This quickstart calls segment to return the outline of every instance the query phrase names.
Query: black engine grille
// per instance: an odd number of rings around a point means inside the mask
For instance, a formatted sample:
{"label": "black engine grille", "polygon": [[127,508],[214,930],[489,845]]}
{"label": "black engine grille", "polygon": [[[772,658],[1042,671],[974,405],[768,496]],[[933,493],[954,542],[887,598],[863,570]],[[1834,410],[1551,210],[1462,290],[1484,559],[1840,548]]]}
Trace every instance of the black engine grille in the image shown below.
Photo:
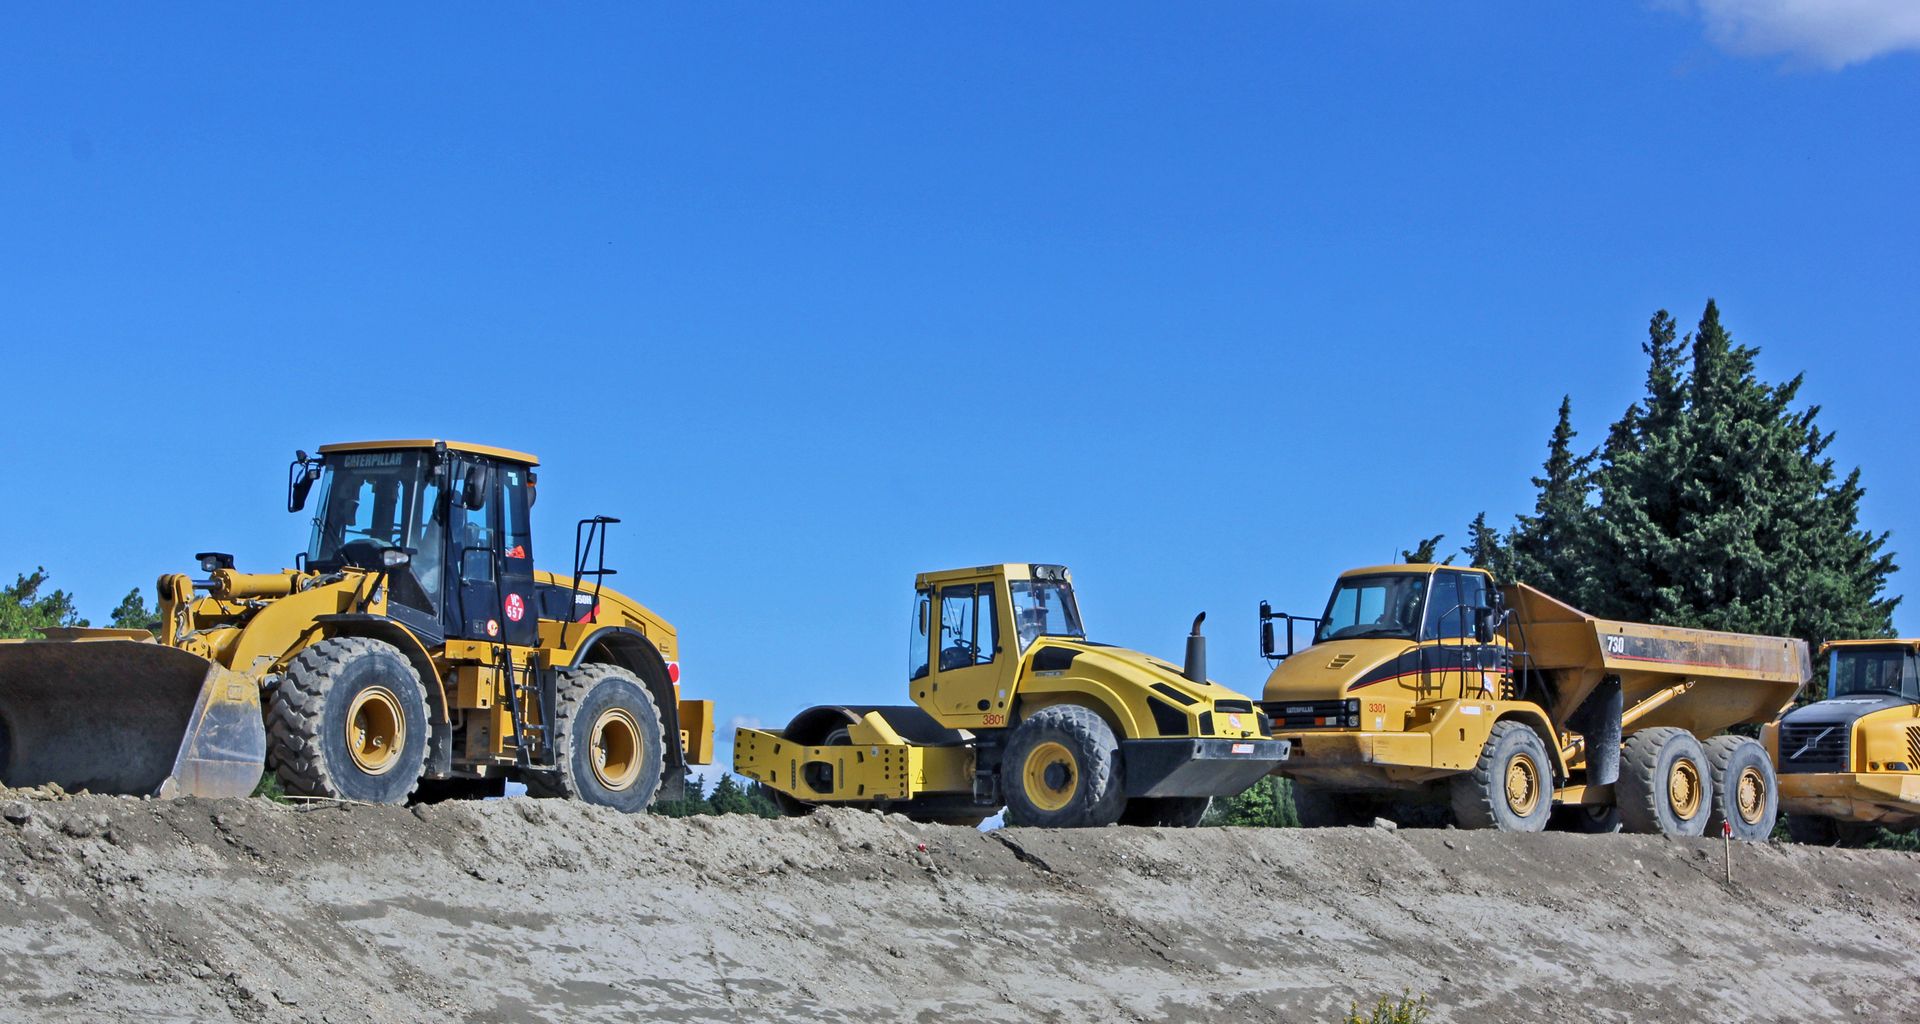
{"label": "black engine grille", "polygon": [[1780,736],[1781,773],[1844,772],[1849,770],[1849,741],[1852,728],[1848,722],[1831,723],[1783,723]]}
{"label": "black engine grille", "polygon": [[1343,720],[1348,713],[1348,702],[1341,700],[1322,700],[1318,701],[1276,701],[1262,702],[1260,706],[1270,718],[1275,729],[1338,728],[1345,724]]}

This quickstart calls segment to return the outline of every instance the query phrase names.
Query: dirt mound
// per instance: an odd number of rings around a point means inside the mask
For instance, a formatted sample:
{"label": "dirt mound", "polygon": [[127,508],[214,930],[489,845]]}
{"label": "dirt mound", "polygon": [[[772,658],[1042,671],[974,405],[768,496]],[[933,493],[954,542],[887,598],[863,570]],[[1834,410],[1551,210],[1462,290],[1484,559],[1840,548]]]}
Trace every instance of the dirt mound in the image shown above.
{"label": "dirt mound", "polygon": [[413,809],[77,797],[48,802],[11,795],[0,808],[0,1020],[322,1021],[1201,1020],[1337,1021],[1350,1001],[1409,991],[1428,994],[1441,1021],[1889,1020],[1920,1011],[1920,857],[1888,852],[1736,847],[1733,884],[1725,883],[1718,841],[1399,830],[973,831],[843,810],[792,821],[625,816],[577,804],[522,799]]}

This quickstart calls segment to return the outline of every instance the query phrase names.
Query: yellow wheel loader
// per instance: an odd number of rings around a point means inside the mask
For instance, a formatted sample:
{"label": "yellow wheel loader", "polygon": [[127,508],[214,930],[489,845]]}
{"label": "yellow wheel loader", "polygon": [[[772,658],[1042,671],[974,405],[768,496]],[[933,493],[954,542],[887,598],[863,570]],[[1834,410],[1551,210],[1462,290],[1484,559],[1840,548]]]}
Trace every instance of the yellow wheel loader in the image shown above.
{"label": "yellow wheel loader", "polygon": [[[1805,641],[1598,619],[1525,585],[1498,586],[1483,570],[1405,563],[1352,570],[1341,575],[1321,616],[1276,615],[1264,601],[1259,612],[1262,653],[1279,662],[1267,681],[1262,703],[1277,736],[1292,741],[1292,755],[1279,771],[1293,779],[1297,809],[1304,825],[1358,824],[1393,805],[1428,805],[1462,827],[1538,832],[1554,814],[1581,830],[1700,835],[1725,828],[1741,840],[1764,841],[1774,828],[1779,797],[1773,766],[1758,740],[1720,733],[1736,725],[1766,723],[1788,705],[1812,674]],[[1294,628],[1301,622],[1313,628],[1313,644],[1294,652]],[[1287,650],[1278,650],[1275,626],[1284,623]]]}
{"label": "yellow wheel loader", "polygon": [[499,794],[512,778],[537,795],[573,797],[634,812],[680,792],[684,766],[712,760],[711,703],[679,698],[676,634],[663,619],[604,585],[607,516],[582,520],[576,527],[572,575],[535,571],[529,513],[537,490],[533,455],[485,446],[426,439],[326,445],[314,457],[298,452],[289,472],[288,512],[300,512],[318,485],[309,546],[292,569],[260,574],[238,572],[230,555],[200,554],[202,579],[174,573],[160,578],[158,636],[135,630],[49,629],[45,640],[0,642],[0,784],[139,795],[245,796],[270,767],[290,794],[380,803]]}
{"label": "yellow wheel loader", "polygon": [[906,681],[914,704],[901,706],[816,706],[801,712],[782,731],[740,729],[735,740],[735,771],[770,787],[792,814],[824,803],[882,807],[923,820],[976,825],[1004,805],[1011,824],[1072,827],[1124,824],[1196,826],[1213,796],[1237,794],[1285,760],[1288,744],[1268,739],[1265,719],[1249,699],[1207,680],[1200,619],[1195,620],[1183,666],[1086,639],[1068,570],[1055,564],[1005,564],[921,574],[917,577]]}
{"label": "yellow wheel loader", "polygon": [[1781,801],[1790,835],[1798,842],[1855,844],[1870,838],[1879,828],[1908,829],[1920,826],[1920,639],[1834,640],[1821,649],[1828,662],[1829,698],[1789,712],[1765,730],[1763,740],[1779,768]]}

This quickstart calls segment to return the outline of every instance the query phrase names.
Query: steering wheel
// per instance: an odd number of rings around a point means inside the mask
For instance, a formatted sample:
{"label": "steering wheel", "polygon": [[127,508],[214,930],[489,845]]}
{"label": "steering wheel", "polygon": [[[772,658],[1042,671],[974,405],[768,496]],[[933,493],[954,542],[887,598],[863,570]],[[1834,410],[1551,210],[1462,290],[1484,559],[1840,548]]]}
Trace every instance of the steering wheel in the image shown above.
{"label": "steering wheel", "polygon": [[977,651],[964,641],[956,641],[955,645],[944,648],[940,655],[940,670],[945,671],[968,667],[977,663]]}

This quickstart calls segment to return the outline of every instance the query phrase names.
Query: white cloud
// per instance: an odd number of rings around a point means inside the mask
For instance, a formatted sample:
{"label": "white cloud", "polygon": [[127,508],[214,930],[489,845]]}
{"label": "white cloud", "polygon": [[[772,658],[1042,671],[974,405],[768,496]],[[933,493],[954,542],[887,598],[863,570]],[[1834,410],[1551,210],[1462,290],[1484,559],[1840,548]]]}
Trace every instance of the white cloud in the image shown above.
{"label": "white cloud", "polygon": [[1746,55],[1777,55],[1835,69],[1901,50],[1920,50],[1920,3],[1915,0],[1695,0],[1694,6],[1705,23],[1709,38],[1724,49]]}

